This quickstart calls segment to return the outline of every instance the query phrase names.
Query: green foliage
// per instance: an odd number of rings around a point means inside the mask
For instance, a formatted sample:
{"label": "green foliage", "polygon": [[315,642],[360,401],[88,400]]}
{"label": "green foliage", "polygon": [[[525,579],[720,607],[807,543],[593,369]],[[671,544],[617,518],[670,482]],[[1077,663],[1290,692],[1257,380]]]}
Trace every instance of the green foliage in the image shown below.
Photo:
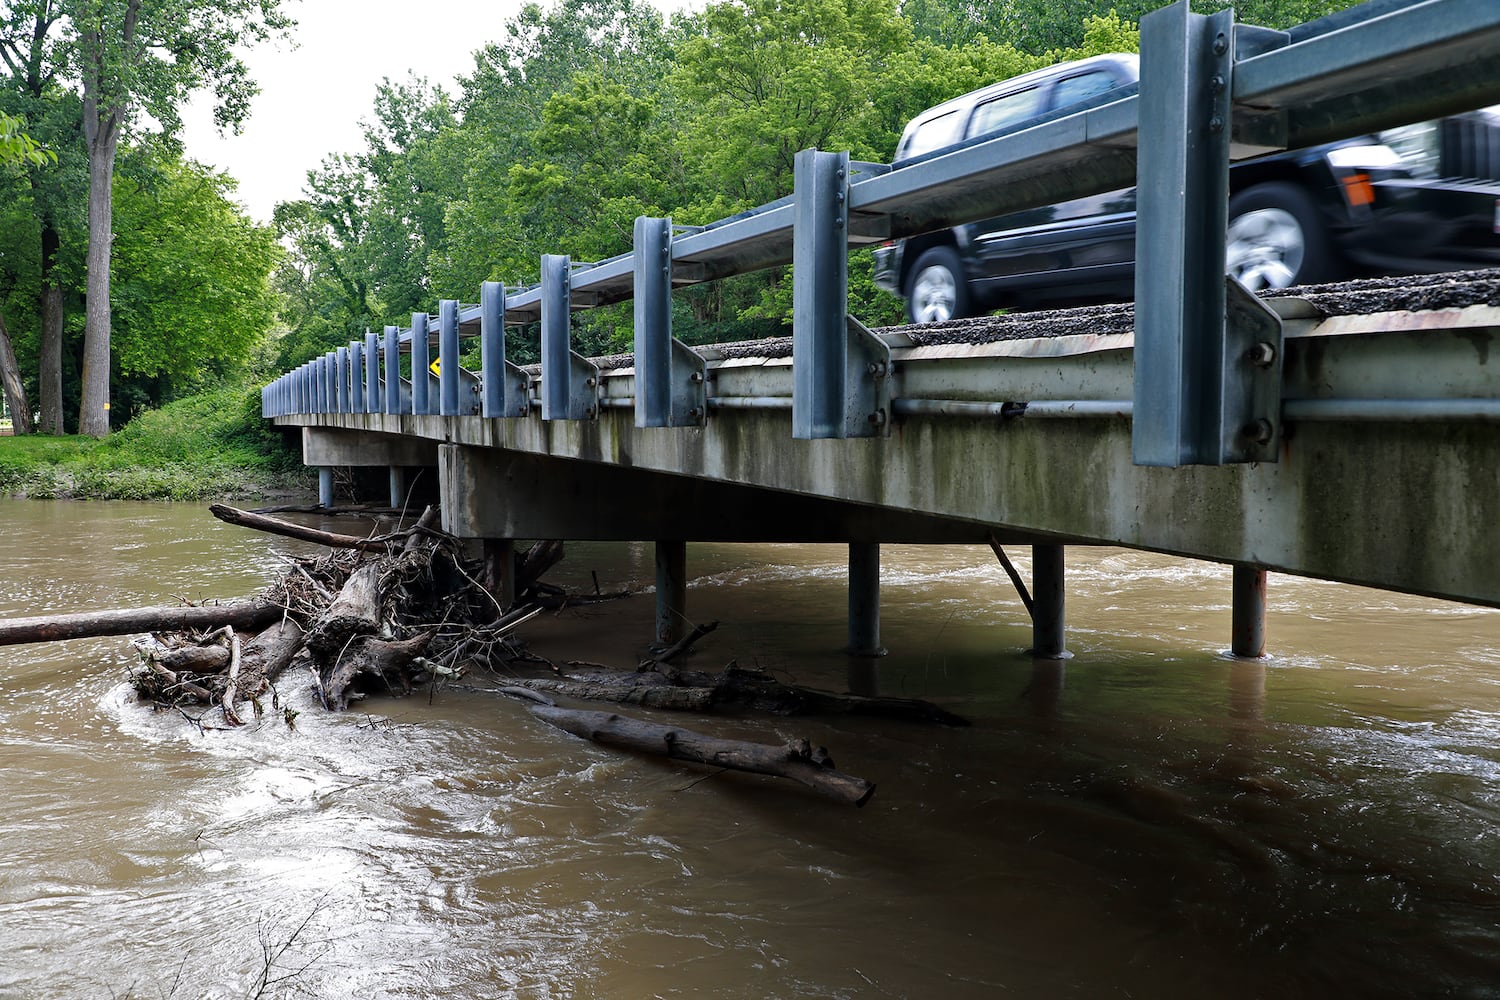
{"label": "green foliage", "polygon": [[29,164],[40,166],[56,162],[56,154],[46,149],[21,130],[22,122],[0,111],[0,167],[19,164]]}
{"label": "green foliage", "polygon": [[271,230],[251,222],[231,199],[235,183],[228,177],[189,162],[148,155],[147,169],[132,176],[117,174],[115,182],[114,307],[113,347],[119,375],[156,379],[161,392],[191,391],[203,382],[243,368],[252,348],[274,322],[277,302],[268,280],[283,254]]}
{"label": "green foliage", "polygon": [[182,500],[255,496],[286,489],[306,490],[311,483],[297,451],[259,416],[259,386],[247,381],[225,385],[139,415],[119,432],[102,441],[87,437],[0,437],[0,492],[40,498],[155,499]]}

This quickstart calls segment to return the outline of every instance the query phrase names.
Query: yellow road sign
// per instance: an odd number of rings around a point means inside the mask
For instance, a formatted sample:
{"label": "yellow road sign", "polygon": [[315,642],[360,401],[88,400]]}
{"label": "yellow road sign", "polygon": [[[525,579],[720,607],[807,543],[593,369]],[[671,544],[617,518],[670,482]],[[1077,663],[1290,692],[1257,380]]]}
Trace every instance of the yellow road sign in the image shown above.
{"label": "yellow road sign", "polygon": [[433,376],[440,378],[440,359],[434,359],[430,364],[429,369]]}

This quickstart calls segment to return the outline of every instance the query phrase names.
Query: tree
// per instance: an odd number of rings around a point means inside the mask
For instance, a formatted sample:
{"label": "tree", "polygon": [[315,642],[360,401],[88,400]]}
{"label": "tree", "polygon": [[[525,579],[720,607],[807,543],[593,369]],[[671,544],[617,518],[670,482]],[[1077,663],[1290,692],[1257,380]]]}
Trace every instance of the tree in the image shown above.
{"label": "tree", "polygon": [[87,257],[87,300],[79,432],[98,437],[109,432],[110,276],[112,228],[112,180],[120,135],[136,126],[143,113],[170,135],[181,125],[177,107],[195,90],[210,88],[216,100],[215,119],[221,127],[235,127],[246,116],[255,88],[234,48],[285,33],[293,23],[280,11],[281,0],[60,0],[69,20],[70,46],[82,86],[83,128],[89,160],[89,235]]}
{"label": "tree", "polygon": [[[1105,15],[1136,23],[1145,14],[1163,5],[1164,0],[998,0],[980,5],[963,0],[905,0],[902,8],[918,35],[943,46],[961,46],[982,37],[1037,55],[1084,46],[1084,26],[1090,17]],[[1352,7],[1361,0],[1242,0],[1233,4],[1238,22],[1283,29]],[[1193,7],[1197,13],[1213,13],[1229,5],[1219,0],[1194,0]]]}
{"label": "tree", "polygon": [[202,389],[206,382],[244,367],[254,345],[274,321],[278,301],[269,280],[283,254],[272,229],[251,222],[233,200],[234,182],[227,175],[144,148],[128,152],[134,163],[115,178],[114,202],[117,234],[114,249],[114,356],[120,387],[141,404],[158,405],[182,393]]}
{"label": "tree", "polygon": [[82,145],[82,109],[77,95],[58,82],[58,74],[66,69],[69,57],[54,28],[62,14],[57,0],[13,0],[0,14],[0,57],[10,74],[12,88],[4,97],[11,99],[57,159],[50,166],[31,164],[27,171],[37,227],[35,237],[40,247],[40,270],[35,292],[40,320],[40,339],[37,354],[40,431],[49,434],[64,433],[62,382],[65,284],[69,284],[63,261],[71,243],[86,240],[86,159]]}

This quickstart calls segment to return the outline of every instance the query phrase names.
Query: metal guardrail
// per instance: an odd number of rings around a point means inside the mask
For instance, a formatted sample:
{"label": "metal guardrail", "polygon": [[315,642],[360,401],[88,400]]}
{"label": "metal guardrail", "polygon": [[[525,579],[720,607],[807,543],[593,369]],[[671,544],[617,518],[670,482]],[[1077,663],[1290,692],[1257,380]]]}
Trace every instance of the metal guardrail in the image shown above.
{"label": "metal guardrail", "polygon": [[[1338,139],[1500,101],[1500,4],[1491,0],[1375,0],[1284,32],[1234,24],[1232,12],[1200,18],[1181,1],[1142,20],[1142,79],[1139,92],[894,168],[807,149],[799,154],[794,195],[708,226],[684,230],[667,220],[639,220],[635,252],[590,265],[544,256],[542,283],[510,292],[486,282],[477,306],[444,299],[435,327],[429,314],[414,314],[411,327],[356,341],[279,378],[263,391],[263,414],[370,412],[520,417],[531,411],[526,377],[505,359],[504,326],[542,321],[542,419],[592,419],[599,413],[598,371],[568,348],[567,317],[572,310],[635,298],[637,379],[647,388],[635,396],[636,424],[641,427],[699,425],[707,411],[700,359],[670,336],[670,289],[791,262],[794,282],[794,436],[801,438],[877,435],[889,427],[880,342],[844,319],[847,246],[922,233],[1144,182],[1138,226],[1138,283],[1135,420],[1136,461],[1166,465],[1274,459],[1280,402],[1265,387],[1280,374],[1242,372],[1244,356],[1279,355],[1279,321],[1229,296],[1220,280],[1224,250],[1220,178],[1231,159]],[[483,369],[477,378],[458,369],[459,337],[481,336]],[[400,378],[397,351],[410,350],[414,382]],[[440,377],[426,373],[433,335],[437,335]]]}

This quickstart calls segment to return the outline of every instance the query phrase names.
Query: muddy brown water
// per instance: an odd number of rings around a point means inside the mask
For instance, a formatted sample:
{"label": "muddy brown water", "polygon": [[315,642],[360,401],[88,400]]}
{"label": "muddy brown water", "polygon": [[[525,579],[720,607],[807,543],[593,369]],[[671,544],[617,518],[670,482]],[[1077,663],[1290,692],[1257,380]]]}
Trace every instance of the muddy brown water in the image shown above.
{"label": "muddy brown water", "polygon": [[[804,683],[930,698],[974,720],[961,731],[851,719],[692,720],[702,729],[763,740],[805,735],[828,746],[842,769],[879,782],[870,806],[854,811],[779,782],[618,755],[531,721],[517,704],[459,691],[367,702],[358,713],[323,715],[294,678],[281,684],[296,728],[270,717],[242,732],[200,734],[180,718],[139,707],[121,680],[133,654],[125,639],[0,650],[0,997],[248,997],[264,961],[262,943],[287,946],[276,971],[312,997],[1259,997],[1500,996],[1500,612],[1272,575],[1269,662],[1228,660],[1228,568],[1112,549],[1069,550],[1070,662],[1032,663],[1024,613],[987,549],[888,546],[883,553],[883,637],[892,652],[869,672],[844,659],[844,550],[837,546],[691,545],[691,614],[724,621],[695,660],[708,667],[735,657]],[[0,501],[0,615],[251,593],[301,546],[218,524],[199,506]],[[550,657],[629,663],[651,628],[652,598],[648,595],[539,621],[527,634]],[[653,577],[650,545],[573,545],[559,582],[645,588]]]}

